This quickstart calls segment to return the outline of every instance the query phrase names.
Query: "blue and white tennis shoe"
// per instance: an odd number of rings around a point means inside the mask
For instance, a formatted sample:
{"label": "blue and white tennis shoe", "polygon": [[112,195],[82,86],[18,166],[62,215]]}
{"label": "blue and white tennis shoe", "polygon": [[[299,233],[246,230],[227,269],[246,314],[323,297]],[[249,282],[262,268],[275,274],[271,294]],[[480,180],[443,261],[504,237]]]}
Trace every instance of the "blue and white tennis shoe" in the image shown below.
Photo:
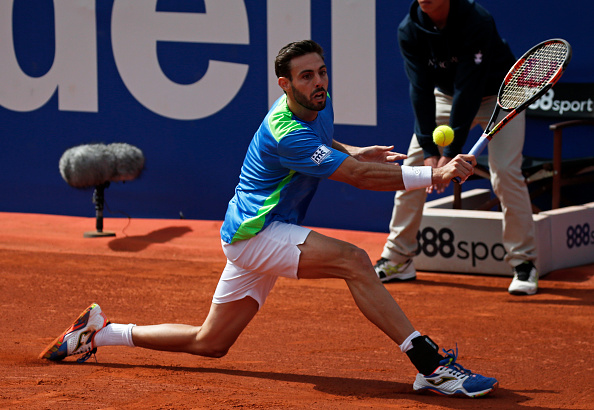
{"label": "blue and white tennis shoe", "polygon": [[420,373],[416,375],[416,379],[413,385],[413,390],[426,390],[443,395],[465,395],[469,397],[480,397],[488,394],[497,388],[499,382],[494,378],[486,377],[472,372],[466,369],[456,362],[458,353],[456,347],[456,353],[451,349],[447,351],[443,349],[447,356],[440,362],[440,366],[431,374],[426,376]]}

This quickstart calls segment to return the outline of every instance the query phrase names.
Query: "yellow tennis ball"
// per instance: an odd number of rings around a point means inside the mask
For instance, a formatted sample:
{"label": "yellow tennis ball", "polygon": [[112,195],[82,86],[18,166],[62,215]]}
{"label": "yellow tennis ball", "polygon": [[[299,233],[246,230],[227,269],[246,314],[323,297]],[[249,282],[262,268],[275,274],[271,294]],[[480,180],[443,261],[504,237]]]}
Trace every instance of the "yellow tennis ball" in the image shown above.
{"label": "yellow tennis ball", "polygon": [[454,132],[452,128],[446,125],[439,125],[433,132],[433,140],[436,145],[444,147],[452,143],[454,136]]}

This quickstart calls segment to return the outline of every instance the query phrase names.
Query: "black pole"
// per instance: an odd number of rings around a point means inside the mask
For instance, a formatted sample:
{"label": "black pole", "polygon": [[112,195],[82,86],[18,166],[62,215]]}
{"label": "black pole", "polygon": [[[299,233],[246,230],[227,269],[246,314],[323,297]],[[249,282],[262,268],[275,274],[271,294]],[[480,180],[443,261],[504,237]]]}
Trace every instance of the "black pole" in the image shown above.
{"label": "black pole", "polygon": [[95,204],[96,216],[96,232],[85,232],[84,237],[94,237],[115,236],[115,233],[111,232],[103,232],[103,221],[104,199],[104,192],[107,187],[109,187],[110,183],[111,182],[107,181],[102,184],[96,186],[93,195],[93,203]]}

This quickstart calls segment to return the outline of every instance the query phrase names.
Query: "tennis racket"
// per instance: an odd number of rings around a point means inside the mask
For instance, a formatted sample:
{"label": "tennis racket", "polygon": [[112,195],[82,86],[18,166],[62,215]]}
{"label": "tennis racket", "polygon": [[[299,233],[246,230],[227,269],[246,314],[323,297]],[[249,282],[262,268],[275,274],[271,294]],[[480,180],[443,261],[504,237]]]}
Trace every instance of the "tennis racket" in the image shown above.
{"label": "tennis racket", "polygon": [[[497,99],[497,103],[491,118],[483,133],[468,154],[477,156],[484,150],[491,139],[510,121],[517,115],[542,96],[559,80],[571,60],[572,50],[570,44],[562,39],[550,39],[531,48],[517,61],[507,74],[500,88]],[[508,114],[495,125],[497,119],[502,111]],[[453,181],[460,182],[460,178],[456,177]]]}

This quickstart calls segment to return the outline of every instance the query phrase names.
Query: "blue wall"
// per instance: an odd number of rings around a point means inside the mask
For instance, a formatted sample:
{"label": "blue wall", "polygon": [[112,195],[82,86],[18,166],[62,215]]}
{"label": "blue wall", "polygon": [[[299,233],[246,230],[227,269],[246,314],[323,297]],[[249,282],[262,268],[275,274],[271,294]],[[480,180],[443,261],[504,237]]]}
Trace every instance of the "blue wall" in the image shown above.
{"label": "blue wall", "polygon": [[[336,126],[336,139],[355,145],[394,144],[399,152],[406,152],[413,126],[406,79],[396,44],[396,26],[408,9],[408,1],[277,0],[206,0],[191,3],[172,0],[154,0],[157,12],[135,10],[142,3],[128,0],[67,0],[56,6],[49,0],[3,0],[0,6],[0,211],[60,214],[93,217],[92,191],[72,188],[61,178],[57,164],[64,151],[73,146],[95,142],[125,142],[141,148],[146,158],[146,167],[139,179],[125,183],[114,183],[106,190],[107,216],[119,216],[119,210],[133,217],[165,218],[222,219],[235,187],[246,147],[269,106],[270,67],[268,46],[284,38],[301,39],[303,30],[325,47],[331,78],[330,93],[334,86],[364,108],[359,119],[348,100],[334,101],[338,117],[343,118]],[[561,8],[554,0],[480,1],[496,18],[499,30],[518,56],[535,44],[548,38],[563,37],[573,45],[573,59],[562,82],[593,82],[591,40],[594,36],[591,19],[581,2],[565,2]],[[311,226],[386,231],[394,194],[361,191],[337,182],[323,181],[305,222]],[[545,120],[530,119],[525,154],[550,155],[552,139]],[[594,152],[592,135],[579,135],[566,152],[567,156]],[[176,98],[208,76],[214,74],[205,90],[199,88],[180,105]],[[158,36],[153,59],[140,45],[152,44],[134,37],[148,34]],[[183,14],[202,17],[201,22],[214,28],[205,31],[178,18]],[[147,20],[157,15],[173,17],[166,30],[159,31],[156,23]],[[224,67],[237,75],[225,77],[223,67],[213,72],[210,60],[235,63]],[[344,51],[349,32],[361,40],[347,56]],[[371,64],[353,68],[350,62],[371,54]],[[156,66],[162,71],[164,86],[150,80]],[[350,13],[366,20],[360,25],[341,19]],[[145,52],[146,64],[129,64],[137,53]],[[163,97],[151,100],[143,92],[159,93],[162,86]],[[467,145],[468,150],[478,135],[475,129]],[[10,55],[16,56],[17,65],[9,59]],[[222,6],[227,12],[222,14],[216,9]],[[290,7],[277,7],[283,1]]]}

